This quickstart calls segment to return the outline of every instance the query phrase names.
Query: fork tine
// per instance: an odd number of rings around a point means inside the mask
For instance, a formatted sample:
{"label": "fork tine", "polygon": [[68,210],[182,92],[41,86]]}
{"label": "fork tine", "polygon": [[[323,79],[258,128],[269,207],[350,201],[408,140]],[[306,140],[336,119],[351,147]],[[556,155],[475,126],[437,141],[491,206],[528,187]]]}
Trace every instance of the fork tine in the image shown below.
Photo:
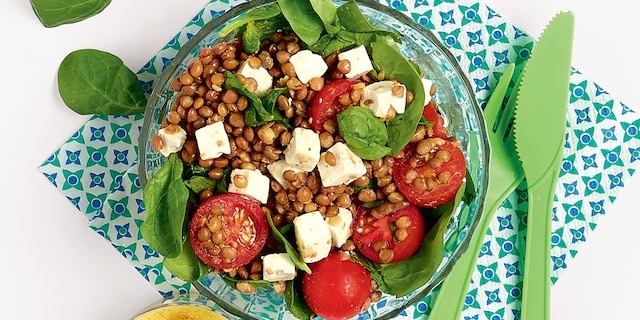
{"label": "fork tine", "polygon": [[[490,130],[490,134],[496,132],[499,121],[499,117],[500,111],[502,107],[504,97],[510,81],[499,81],[497,85],[493,91],[485,107],[484,112],[485,117],[488,127],[491,126]],[[511,79],[514,71],[515,66],[512,62],[505,70],[501,78],[507,79]]]}
{"label": "fork tine", "polygon": [[512,124],[514,115],[515,107],[517,100],[517,91],[520,86],[521,81],[523,73],[521,72],[518,77],[512,91],[509,96],[507,102],[502,110],[500,119],[496,121],[499,122],[493,127],[497,130],[495,131],[503,134],[503,141],[506,141],[511,135]]}

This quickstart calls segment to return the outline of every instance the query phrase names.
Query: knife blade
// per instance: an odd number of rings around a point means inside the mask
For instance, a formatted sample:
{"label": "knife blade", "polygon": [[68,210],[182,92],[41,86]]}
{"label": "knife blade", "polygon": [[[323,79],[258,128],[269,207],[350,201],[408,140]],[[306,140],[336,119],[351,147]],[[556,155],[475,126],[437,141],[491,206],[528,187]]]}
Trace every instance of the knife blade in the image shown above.
{"label": "knife blade", "polygon": [[528,203],[526,248],[524,260],[524,271],[521,320],[540,320],[549,319],[550,315],[551,260],[550,253],[551,221],[554,195],[562,158],[566,127],[566,117],[568,104],[574,20],[573,13],[566,11],[556,15],[549,23],[534,46],[531,56],[525,68],[516,106],[514,122],[514,135],[516,150],[524,169],[528,192]]}

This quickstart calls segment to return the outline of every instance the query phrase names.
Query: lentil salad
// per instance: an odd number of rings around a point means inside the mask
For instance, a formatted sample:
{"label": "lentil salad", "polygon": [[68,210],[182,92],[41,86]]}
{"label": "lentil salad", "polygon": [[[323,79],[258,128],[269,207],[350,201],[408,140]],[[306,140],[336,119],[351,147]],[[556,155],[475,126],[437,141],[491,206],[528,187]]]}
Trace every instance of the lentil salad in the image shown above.
{"label": "lentil salad", "polygon": [[[282,170],[280,180],[268,167],[286,159],[285,153],[294,136],[294,131],[303,129],[316,133],[322,154],[322,161],[329,167],[336,166],[339,157],[330,148],[347,145],[352,152],[358,148],[356,139],[342,128],[339,116],[356,112],[370,112],[366,107],[372,102],[362,98],[365,88],[375,82],[390,81],[392,96],[403,96],[408,109],[414,99],[413,90],[423,89],[404,85],[382,69],[362,74],[345,81],[351,70],[351,60],[338,58],[339,53],[349,50],[338,50],[322,57],[328,68],[324,74],[302,82],[290,58],[310,47],[290,30],[276,31],[262,41],[257,52],[247,52],[242,35],[229,43],[219,43],[200,52],[200,58],[190,63],[188,69],[172,85],[177,97],[161,128],[169,133],[184,130],[185,138],[169,155],[175,165],[183,167],[182,177],[190,177],[185,183],[196,199],[185,203],[187,220],[191,221],[190,243],[199,259],[207,261],[198,252],[199,246],[206,247],[208,253],[221,256],[223,261],[232,263],[239,257],[235,245],[218,246],[229,238],[219,239],[233,223],[245,228],[243,213],[265,212],[271,234],[283,236],[284,241],[297,242],[291,235],[295,218],[316,211],[329,223],[346,210],[355,222],[349,230],[353,233],[365,233],[365,225],[371,221],[386,218],[409,207],[414,208],[420,200],[399,189],[399,179],[417,193],[426,193],[450,182],[454,184],[447,195],[434,204],[418,203],[419,206],[438,207],[454,199],[464,177],[464,157],[454,172],[447,170],[433,173],[461,154],[454,140],[438,129],[439,118],[422,116],[406,144],[399,148],[400,152],[377,157],[359,156],[365,173],[328,187],[316,166],[310,171],[291,169]],[[236,289],[248,293],[264,283],[262,258],[268,253],[283,250],[253,234],[240,240],[259,248],[261,252],[236,266],[208,266],[235,284]],[[204,204],[215,203],[221,196],[232,194],[231,188],[243,189],[248,186],[249,175],[231,173],[236,170],[258,172],[269,178],[267,200],[262,203],[255,194],[245,193],[246,201],[260,210],[235,207],[234,221],[223,221],[227,214],[219,212],[223,206],[214,206],[207,209],[209,215],[197,225],[193,222]],[[221,131],[228,137],[229,150],[216,157],[203,157],[196,131],[214,124],[221,124]],[[271,92],[256,99],[259,85],[255,78],[243,76],[238,70],[244,64],[251,68],[267,70],[273,81]],[[385,220],[393,233],[393,241],[402,242],[407,236],[408,227],[424,223],[410,220],[406,215],[394,220]],[[371,243],[375,258],[365,257],[377,263],[387,264],[393,261],[395,253],[385,241]],[[358,252],[363,245],[350,238],[338,247],[347,259]],[[392,121],[399,115],[393,107],[376,122],[368,115],[360,119],[373,122],[372,127]],[[323,111],[322,126],[318,129],[318,119],[310,116],[318,105],[319,96],[330,102]],[[152,139],[153,148],[160,152],[172,142],[166,136],[158,135]],[[287,251],[300,271],[308,263],[295,248]],[[379,297],[382,284],[373,281],[369,302]],[[254,215],[252,231],[258,230],[266,223],[258,215]],[[411,168],[399,178],[396,169],[399,161]],[[283,293],[287,285],[282,281],[275,281],[270,284]],[[385,141],[377,141],[373,148],[388,147]],[[432,99],[424,109],[438,110]],[[435,93],[435,87],[429,87],[429,97]],[[429,166],[429,172],[414,169]],[[256,110],[257,100],[263,110]],[[360,149],[372,149],[369,144]],[[364,265],[370,267],[369,263],[359,260]],[[234,235],[242,237],[247,232]]]}

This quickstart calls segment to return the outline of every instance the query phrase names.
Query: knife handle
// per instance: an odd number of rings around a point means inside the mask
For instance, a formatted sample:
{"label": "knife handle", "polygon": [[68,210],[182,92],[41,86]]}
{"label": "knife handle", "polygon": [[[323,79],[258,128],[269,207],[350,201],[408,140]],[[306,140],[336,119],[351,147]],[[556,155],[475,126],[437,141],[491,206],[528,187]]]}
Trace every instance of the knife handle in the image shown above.
{"label": "knife handle", "polygon": [[526,247],[524,259],[524,269],[521,320],[546,320],[550,318],[551,257],[551,224],[554,195],[559,172],[558,170],[550,170],[546,175],[533,185],[528,188],[528,205]]}

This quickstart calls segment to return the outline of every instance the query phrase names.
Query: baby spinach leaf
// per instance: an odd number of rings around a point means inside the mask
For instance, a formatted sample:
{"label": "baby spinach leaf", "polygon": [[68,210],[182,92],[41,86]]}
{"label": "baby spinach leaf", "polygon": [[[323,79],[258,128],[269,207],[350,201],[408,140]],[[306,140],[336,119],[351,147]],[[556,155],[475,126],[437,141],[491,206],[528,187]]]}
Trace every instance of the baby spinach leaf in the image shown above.
{"label": "baby spinach leaf", "polygon": [[387,130],[389,140],[387,144],[391,149],[390,155],[395,155],[407,145],[411,139],[421,119],[424,106],[425,94],[421,80],[421,76],[413,66],[402,54],[392,40],[387,37],[381,36],[377,36],[376,41],[373,41],[370,45],[373,66],[378,70],[384,70],[387,78],[394,78],[407,87],[413,94],[414,98],[412,102],[408,104],[403,114],[399,114],[387,123]]}
{"label": "baby spinach leaf", "polygon": [[337,8],[337,12],[336,13],[339,20],[345,30],[356,33],[375,33],[388,36],[399,42],[400,40],[400,36],[397,31],[382,29],[373,26],[360,10],[357,4],[354,0],[351,0]]}
{"label": "baby spinach leaf", "polygon": [[222,272],[218,274],[222,277],[226,284],[233,288],[235,288],[235,284],[239,282],[244,282],[251,283],[255,288],[262,287],[266,287],[271,285],[270,281],[264,280],[260,280],[242,279],[230,276],[228,273]]}
{"label": "baby spinach leaf", "polygon": [[277,0],[282,12],[294,31],[303,42],[309,46],[314,44],[320,37],[324,31],[324,24],[320,17],[317,15],[309,1],[291,0]]}
{"label": "baby spinach leaf", "polygon": [[276,106],[277,97],[283,93],[287,92],[287,88],[279,88],[271,89],[263,99],[261,99],[257,96],[249,91],[231,71],[224,71],[225,81],[224,85],[227,90],[231,89],[242,95],[246,96],[249,101],[249,107],[244,111],[245,121],[246,125],[254,127],[273,121],[280,122],[289,126],[289,121]]}
{"label": "baby spinach leaf", "polygon": [[351,150],[362,159],[369,160],[379,159],[389,154],[391,149],[386,146],[388,139],[386,128],[382,120],[376,117],[370,109],[359,106],[354,106],[344,110],[337,115],[340,135],[342,136]]}
{"label": "baby spinach leaf", "polygon": [[72,52],[65,57],[59,67],[58,74],[58,89],[62,99],[68,107],[78,113],[83,115],[92,114],[114,115],[123,114],[135,114],[144,112],[147,100],[136,76],[123,62],[119,57],[109,53],[92,49],[83,49]]}
{"label": "baby spinach leaf", "polygon": [[310,3],[313,9],[322,21],[325,31],[329,34],[334,34],[341,30],[342,27],[338,18],[337,13],[337,9],[331,0],[309,0]]}
{"label": "baby spinach leaf", "polygon": [[185,185],[190,189],[197,194],[206,189],[214,191],[216,189],[217,181],[207,177],[201,176],[194,176],[185,181]]}
{"label": "baby spinach leaf", "polygon": [[380,271],[388,293],[397,296],[404,296],[419,288],[428,282],[431,278],[444,258],[445,245],[444,240],[444,235],[455,208],[458,207],[455,203],[460,203],[466,192],[466,188],[463,184],[459,190],[453,205],[442,215],[431,229],[427,233],[420,247],[416,253],[410,257],[397,263],[385,264],[380,265]]}
{"label": "baby spinach leaf", "polygon": [[266,216],[273,235],[276,241],[277,242],[285,247],[286,252],[289,256],[294,264],[297,268],[311,274],[311,271],[307,264],[301,259],[298,252],[276,227],[269,213],[265,213]]}
{"label": "baby spinach leaf", "polygon": [[301,281],[290,280],[286,282],[286,287],[284,295],[284,299],[287,307],[290,312],[298,319],[312,319],[313,313],[303,297],[301,293],[303,292],[302,290]]}
{"label": "baby spinach leaf", "polygon": [[146,210],[146,218],[140,227],[140,232],[151,248],[155,250],[166,258],[175,258],[181,254],[184,239],[183,228],[186,212],[186,205],[190,194],[182,179],[183,169],[183,162],[174,152],[157,172],[149,180],[143,191],[143,198]]}
{"label": "baby spinach leaf", "polygon": [[68,0],[62,1],[40,0],[30,0],[31,5],[34,12],[43,25],[49,28],[59,26],[65,24],[69,24],[81,21],[93,16],[101,12],[110,4],[111,0]]}
{"label": "baby spinach leaf", "polygon": [[275,16],[267,20],[256,20],[247,22],[242,33],[243,48],[246,52],[253,53],[257,53],[263,40],[272,36],[273,33],[279,30],[287,30],[288,24],[282,13]]}
{"label": "baby spinach leaf", "polygon": [[164,266],[174,275],[184,281],[189,282],[195,281],[209,272],[208,266],[201,261],[196,255],[187,236],[186,242],[184,242],[182,251],[180,255],[174,258],[164,258],[163,261]]}
{"label": "baby spinach leaf", "polygon": [[247,24],[247,23],[259,20],[267,20],[272,18],[282,13],[278,4],[274,2],[274,3],[260,7],[258,7],[248,12],[244,15],[231,22],[224,27],[219,33],[222,38],[231,32]]}

